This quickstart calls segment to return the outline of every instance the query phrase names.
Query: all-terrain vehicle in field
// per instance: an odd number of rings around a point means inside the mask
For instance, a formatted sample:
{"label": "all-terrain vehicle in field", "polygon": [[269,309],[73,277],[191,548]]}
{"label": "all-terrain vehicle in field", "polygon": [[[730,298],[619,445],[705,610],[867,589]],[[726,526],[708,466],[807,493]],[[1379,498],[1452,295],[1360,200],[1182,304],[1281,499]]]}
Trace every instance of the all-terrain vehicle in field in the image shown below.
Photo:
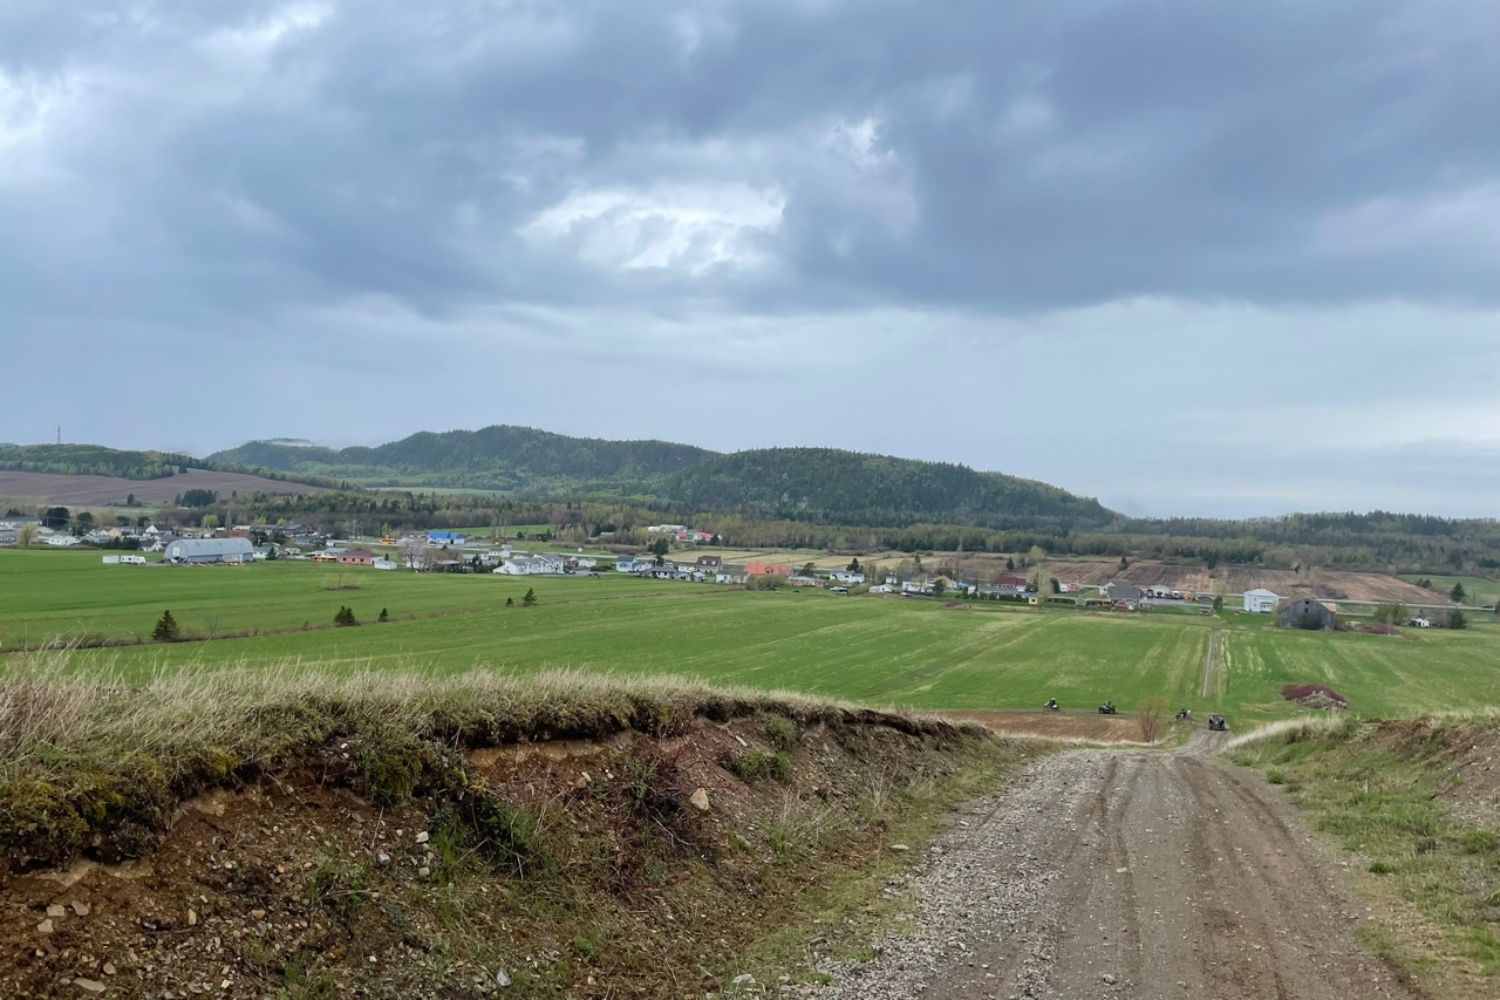
{"label": "all-terrain vehicle in field", "polygon": [[1060,708],[1057,699],[1052,698],[1045,703],[1043,707],[1045,710],[1055,712],[1060,711]]}
{"label": "all-terrain vehicle in field", "polygon": [[1178,711],[1174,717],[1175,721],[1191,721],[1192,715],[1191,711],[1185,708],[1183,708]]}
{"label": "all-terrain vehicle in field", "polygon": [[1209,716],[1208,723],[1208,728],[1213,731],[1227,731],[1227,719],[1222,715],[1215,714]]}
{"label": "all-terrain vehicle in field", "polygon": [[1102,715],[1117,715],[1117,709],[1113,701],[1106,701],[1103,705],[1099,706],[1098,713]]}

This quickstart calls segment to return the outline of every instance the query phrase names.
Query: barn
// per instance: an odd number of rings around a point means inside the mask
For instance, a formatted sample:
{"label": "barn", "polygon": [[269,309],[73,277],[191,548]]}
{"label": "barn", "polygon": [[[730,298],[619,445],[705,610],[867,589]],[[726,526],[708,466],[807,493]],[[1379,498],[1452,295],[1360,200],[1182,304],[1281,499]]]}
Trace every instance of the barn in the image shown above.
{"label": "barn", "polygon": [[255,549],[248,538],[214,538],[210,539],[177,539],[166,545],[163,555],[165,562],[181,564],[247,564],[253,561]]}
{"label": "barn", "polygon": [[1331,631],[1337,629],[1337,613],[1334,607],[1325,602],[1309,597],[1299,597],[1286,600],[1277,608],[1278,627]]}

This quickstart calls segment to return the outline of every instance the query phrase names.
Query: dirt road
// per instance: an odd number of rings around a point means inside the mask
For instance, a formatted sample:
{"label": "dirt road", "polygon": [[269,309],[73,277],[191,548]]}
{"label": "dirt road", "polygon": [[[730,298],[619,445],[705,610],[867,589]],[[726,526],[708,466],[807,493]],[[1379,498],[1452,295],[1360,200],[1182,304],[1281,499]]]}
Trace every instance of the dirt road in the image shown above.
{"label": "dirt road", "polygon": [[1001,796],[970,804],[954,829],[937,843],[907,887],[918,903],[915,933],[891,935],[873,961],[830,969],[834,980],[820,995],[831,1000],[895,1000],[899,998],[1194,998],[1198,1000],[1342,1000],[1349,997],[1415,997],[1355,936],[1365,911],[1343,896],[1332,881],[1338,862],[1310,837],[1262,778],[1212,757],[1214,733],[1201,732],[1185,752],[1077,750],[1041,759]]}

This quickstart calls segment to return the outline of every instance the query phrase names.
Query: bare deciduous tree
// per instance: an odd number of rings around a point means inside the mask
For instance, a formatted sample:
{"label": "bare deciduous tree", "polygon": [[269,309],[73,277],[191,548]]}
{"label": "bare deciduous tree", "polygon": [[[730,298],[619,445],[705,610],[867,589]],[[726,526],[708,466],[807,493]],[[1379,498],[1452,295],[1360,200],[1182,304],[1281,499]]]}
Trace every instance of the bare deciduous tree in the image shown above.
{"label": "bare deciduous tree", "polygon": [[424,538],[412,536],[401,540],[398,549],[399,553],[407,567],[415,571],[421,571],[428,568],[431,561],[433,549]]}
{"label": "bare deciduous tree", "polygon": [[1167,708],[1165,702],[1159,699],[1148,699],[1139,703],[1137,709],[1137,719],[1140,729],[1141,738],[1144,742],[1151,743],[1155,742],[1158,738],[1163,720],[1166,716]]}

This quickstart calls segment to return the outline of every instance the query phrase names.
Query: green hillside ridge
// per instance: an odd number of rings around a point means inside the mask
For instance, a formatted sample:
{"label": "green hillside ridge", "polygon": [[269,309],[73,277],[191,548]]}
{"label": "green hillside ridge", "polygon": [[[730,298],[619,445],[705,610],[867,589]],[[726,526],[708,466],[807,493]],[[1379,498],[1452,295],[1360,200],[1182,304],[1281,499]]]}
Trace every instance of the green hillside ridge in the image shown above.
{"label": "green hillside ridge", "polygon": [[1001,528],[1049,522],[1072,528],[1106,525],[1116,516],[1094,499],[1080,497],[1050,485],[993,472],[980,472],[959,464],[921,461],[828,448],[769,448],[718,456],[675,475],[666,483],[665,495],[696,510],[733,510],[751,517],[877,525],[898,525],[936,521]]}
{"label": "green hillside ridge", "polygon": [[58,444],[20,445],[0,443],[0,469],[64,475],[101,475],[140,480],[162,478],[173,475],[181,468],[210,468],[210,463],[182,454],[147,451],[118,450],[92,444]]}
{"label": "green hillside ridge", "polygon": [[715,454],[693,446],[653,440],[619,441],[572,437],[531,428],[497,425],[473,431],[421,432],[380,446],[337,449],[286,442],[256,441],[208,456],[211,462],[255,466],[276,471],[303,473],[373,485],[397,485],[489,489],[536,494],[583,490],[591,492],[649,493],[666,476]]}
{"label": "green hillside ridge", "polygon": [[871,525],[900,525],[933,521],[1001,527],[1042,524],[1070,528],[1107,525],[1116,516],[1096,501],[1041,483],[963,466],[822,448],[771,448],[723,454],[692,446],[658,441],[613,441],[572,437],[528,428],[498,425],[475,431],[423,432],[382,446],[336,449],[260,440],[209,456],[209,461],[374,485],[494,489],[526,495],[623,496],[651,497],[683,509],[758,517]]}

